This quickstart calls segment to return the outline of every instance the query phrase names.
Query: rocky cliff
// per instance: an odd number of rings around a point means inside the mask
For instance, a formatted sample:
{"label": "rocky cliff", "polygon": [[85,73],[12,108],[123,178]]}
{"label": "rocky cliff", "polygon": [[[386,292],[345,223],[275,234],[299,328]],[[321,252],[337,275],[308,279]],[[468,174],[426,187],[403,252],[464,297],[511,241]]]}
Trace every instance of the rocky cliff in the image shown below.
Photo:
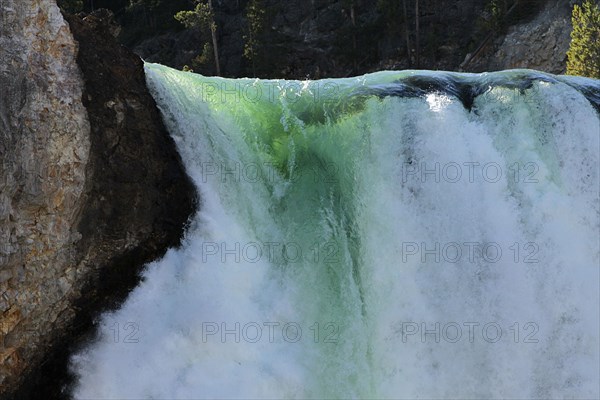
{"label": "rocky cliff", "polygon": [[482,56],[465,69],[472,71],[491,71],[518,68],[534,69],[557,74],[564,74],[566,70],[566,56],[570,43],[570,34],[572,30],[571,20],[572,0],[554,0],[547,2],[541,12],[532,20],[510,26],[505,34],[496,39],[484,52]]}
{"label": "rocky cliff", "polygon": [[46,392],[63,373],[69,348],[76,345],[93,326],[93,318],[100,310],[116,305],[136,283],[143,264],[162,255],[167,247],[178,245],[186,221],[195,208],[195,192],[182,166],[174,145],[163,125],[153,100],[146,90],[142,61],[116,42],[106,15],[92,15],[84,18],[74,17],[67,24],[53,0],[5,0],[0,3],[0,382],[0,394],[17,398],[34,398],[45,391],[47,398],[60,397],[60,392]]}
{"label": "rocky cliff", "polygon": [[16,380],[40,354],[38,348],[47,346],[54,338],[53,332],[74,317],[69,303],[77,290],[81,289],[77,284],[82,256],[74,251],[74,245],[83,238],[76,228],[83,206],[86,171],[90,150],[90,125],[82,100],[84,82],[76,62],[77,45],[54,2],[41,0],[0,2],[0,166],[0,345],[0,381],[3,386],[14,384]]}

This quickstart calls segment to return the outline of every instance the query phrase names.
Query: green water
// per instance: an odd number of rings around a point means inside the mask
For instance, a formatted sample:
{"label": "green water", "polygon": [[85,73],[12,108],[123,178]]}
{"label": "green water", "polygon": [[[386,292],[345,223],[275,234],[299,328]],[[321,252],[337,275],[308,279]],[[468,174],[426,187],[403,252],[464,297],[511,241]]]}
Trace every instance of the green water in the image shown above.
{"label": "green water", "polygon": [[[104,317],[101,339],[74,359],[73,365],[80,378],[77,397],[218,398],[452,398],[597,397],[598,349],[598,152],[600,124],[596,110],[575,86],[595,87],[596,82],[518,71],[478,75],[410,71],[377,73],[355,78],[303,82],[211,78],[146,63],[147,80],[188,171],[197,186],[202,206],[189,227],[183,247],[148,267],[145,280],[120,311]],[[139,325],[140,341],[134,346],[111,342],[110,328],[115,321],[133,321]]]}

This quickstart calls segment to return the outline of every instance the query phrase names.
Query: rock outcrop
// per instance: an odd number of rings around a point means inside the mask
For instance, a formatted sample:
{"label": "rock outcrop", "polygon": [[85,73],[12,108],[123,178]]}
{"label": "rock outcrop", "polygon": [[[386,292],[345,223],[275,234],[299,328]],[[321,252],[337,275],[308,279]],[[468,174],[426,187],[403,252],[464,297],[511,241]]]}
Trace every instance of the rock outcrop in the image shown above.
{"label": "rock outcrop", "polygon": [[144,264],[162,255],[168,247],[178,245],[186,222],[196,205],[196,194],[145,84],[142,61],[117,43],[108,16],[102,13],[85,17],[70,17],[68,25],[53,0],[5,0],[0,3],[0,381],[0,394],[17,398],[34,398],[44,392],[44,398],[61,397],[57,382],[64,381],[68,350],[92,330],[94,318],[100,310],[117,305],[138,281],[139,272]]}
{"label": "rock outcrop", "polygon": [[496,40],[494,48],[469,68],[470,71],[489,71],[520,68],[533,69],[563,75],[566,71],[566,56],[570,43],[570,34],[572,30],[571,20],[572,0],[554,0],[548,2],[540,13],[531,21],[526,22],[511,26],[505,35]]}
{"label": "rock outcrop", "polygon": [[39,348],[48,346],[54,335],[50,334],[73,318],[73,312],[69,305],[76,292],[82,269],[78,267],[84,257],[74,251],[74,244],[83,238],[76,226],[82,209],[90,147],[90,128],[86,111],[82,103],[84,83],[76,62],[77,45],[57,6],[50,0],[9,0],[0,3],[0,277],[0,380],[3,388],[12,385],[40,354]]}

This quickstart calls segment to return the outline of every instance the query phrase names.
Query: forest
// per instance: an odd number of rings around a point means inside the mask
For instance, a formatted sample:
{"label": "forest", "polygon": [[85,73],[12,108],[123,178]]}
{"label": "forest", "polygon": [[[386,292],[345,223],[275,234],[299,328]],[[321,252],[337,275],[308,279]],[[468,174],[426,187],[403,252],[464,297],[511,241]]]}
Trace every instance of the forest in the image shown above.
{"label": "forest", "polygon": [[509,26],[532,18],[551,0],[456,0],[452,1],[430,0],[311,0],[73,0],[61,0],[60,4],[64,11],[71,13],[106,8],[113,12],[117,23],[121,26],[120,41],[147,60],[208,75],[296,78],[344,77],[385,69],[473,70],[472,63],[481,55],[494,49],[494,40],[504,34]]}

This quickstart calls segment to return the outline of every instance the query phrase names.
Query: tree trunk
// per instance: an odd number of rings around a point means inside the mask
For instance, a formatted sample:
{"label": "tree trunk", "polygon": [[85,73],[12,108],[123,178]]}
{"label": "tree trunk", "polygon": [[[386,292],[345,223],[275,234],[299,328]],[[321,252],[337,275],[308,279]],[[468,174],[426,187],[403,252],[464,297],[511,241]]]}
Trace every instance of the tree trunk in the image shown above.
{"label": "tree trunk", "polygon": [[412,66],[411,52],[410,41],[409,33],[408,18],[407,8],[406,4],[406,0],[402,0],[403,6],[404,21],[406,45],[407,59],[409,67]]}
{"label": "tree trunk", "polygon": [[213,16],[213,21],[211,21],[211,25],[210,27],[212,39],[213,48],[214,52],[215,63],[217,76],[221,76],[220,63],[219,57],[217,40],[216,31],[216,24],[214,21],[214,10],[212,6],[212,0],[209,0],[208,3],[211,13]]}
{"label": "tree trunk", "polygon": [[357,67],[357,59],[356,61],[357,54],[357,50],[356,29],[356,23],[355,14],[354,1],[351,2],[350,10],[351,20],[353,28],[352,32],[353,48],[353,68],[356,73]]}
{"label": "tree trunk", "polygon": [[419,26],[419,0],[415,0],[415,5],[416,11],[415,9],[416,25],[416,67],[420,69],[420,47]]}
{"label": "tree trunk", "polygon": [[221,76],[220,63],[218,49],[215,25],[211,26],[211,34],[212,38],[213,46],[215,61],[216,70],[217,76]]}
{"label": "tree trunk", "polygon": [[249,37],[250,37],[251,49],[251,60],[253,77],[257,78],[256,77],[256,73],[255,62],[256,55],[255,44],[255,39],[252,30],[250,30]]}

